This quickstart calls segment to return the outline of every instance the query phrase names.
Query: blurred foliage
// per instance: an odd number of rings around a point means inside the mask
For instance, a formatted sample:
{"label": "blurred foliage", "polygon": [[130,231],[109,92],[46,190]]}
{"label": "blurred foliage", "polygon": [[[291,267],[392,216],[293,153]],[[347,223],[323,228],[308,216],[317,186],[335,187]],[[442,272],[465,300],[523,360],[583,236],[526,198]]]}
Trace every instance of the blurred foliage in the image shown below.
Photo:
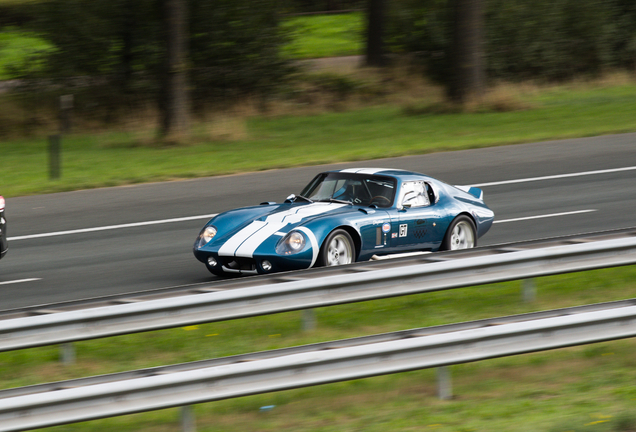
{"label": "blurred foliage", "polygon": [[528,77],[541,76],[551,79],[565,79],[582,74],[598,74],[604,69],[618,67],[633,67],[636,59],[636,51],[629,52],[628,41],[636,38],[636,8],[633,0],[523,0],[490,0],[487,19],[488,44],[487,48],[489,75],[497,77],[524,79]]}
{"label": "blurred foliage", "polygon": [[[55,82],[60,91],[72,91],[81,98],[82,89],[90,88],[91,101],[83,104],[104,105],[118,105],[123,101],[129,104],[157,100],[161,80],[160,71],[165,58],[164,30],[162,0],[48,0],[33,4],[2,6],[0,9],[10,9],[12,17],[20,17],[21,28],[39,35],[51,43],[54,48],[47,51],[44,68],[36,77],[27,66],[15,68],[12,78],[26,80],[30,78],[47,79]],[[189,3],[190,31],[190,76],[194,103],[201,105],[211,98],[232,97],[238,94],[265,94],[273,92],[290,72],[289,61],[282,58],[279,47],[286,42],[285,30],[278,25],[277,2],[273,0],[194,0]]]}
{"label": "blurred foliage", "polygon": [[[636,65],[636,3],[632,0],[486,0],[486,57],[489,77],[516,80],[540,77],[549,80],[561,80],[584,74],[597,74],[605,69],[616,68],[634,69]],[[452,25],[451,0],[396,0],[390,3],[387,42],[393,51],[414,53],[426,65],[428,75],[442,82],[448,75],[448,64]]]}
{"label": "blurred foliage", "polygon": [[158,30],[161,26],[160,13],[154,0],[139,0],[135,1],[123,0],[55,0],[44,2],[35,8],[35,21],[31,26],[59,49],[49,60],[49,71],[52,77],[71,77],[87,75],[117,75],[124,60],[124,40],[127,32],[134,41],[133,55],[130,61],[135,69],[148,71],[158,61],[155,54],[159,51]]}
{"label": "blurred foliage", "polygon": [[358,55],[364,51],[364,35],[365,19],[363,14],[358,12],[343,14],[307,15],[288,17],[281,23],[291,35],[291,41],[283,47],[283,54],[290,58],[300,59]]}
{"label": "blurred foliage", "polygon": [[452,38],[452,13],[450,0],[394,0],[388,9],[389,14],[387,21],[385,40],[387,46],[392,52],[413,54],[416,60],[424,63],[427,75],[440,82],[444,82],[449,75],[449,51]]}
{"label": "blurred foliage", "polygon": [[[77,106],[107,122],[122,110],[153,104],[158,97],[165,52],[162,0],[39,0],[0,2],[0,51],[0,72],[4,79],[18,78],[26,87],[24,95],[74,93]],[[636,69],[636,2],[632,0],[484,0],[486,4],[486,61],[489,78],[520,81],[526,79],[564,80],[582,75],[593,75],[614,68]],[[190,0],[190,64],[191,93],[195,108],[230,104],[242,97],[258,97],[265,109],[270,96],[287,84],[293,70],[289,54],[292,38],[307,34],[309,29],[298,25],[278,25],[284,14],[359,9],[367,6],[364,0]],[[424,64],[427,75],[443,83],[450,74],[448,65],[452,26],[451,0],[395,0],[387,3],[386,44],[394,53],[408,53]],[[328,20],[322,20],[323,33],[356,48],[356,41],[349,31],[344,34]],[[307,43],[305,57],[320,54],[313,47],[325,43]],[[19,60],[7,60],[6,54],[28,52]],[[24,99],[31,106],[37,106],[41,95],[32,100]],[[37,38],[47,42],[39,45]]]}
{"label": "blurred foliage", "polygon": [[32,33],[22,31],[18,28],[14,27],[6,27],[0,30],[0,80],[4,79],[8,79],[26,71],[30,74],[33,74],[43,70],[46,56],[52,52],[53,46],[45,40]]}
{"label": "blurred foliage", "polygon": [[289,13],[295,13],[300,14],[304,13],[327,12],[332,12],[350,10],[361,10],[366,8],[367,0],[283,0],[281,4],[284,12]]}
{"label": "blurred foliage", "polygon": [[206,99],[211,96],[220,96],[226,99],[239,95],[252,94],[267,95],[276,89],[292,71],[291,62],[281,55],[283,45],[288,42],[287,30],[278,25],[277,0],[198,0],[191,3],[191,44],[192,78],[195,89],[193,96],[200,99]]}

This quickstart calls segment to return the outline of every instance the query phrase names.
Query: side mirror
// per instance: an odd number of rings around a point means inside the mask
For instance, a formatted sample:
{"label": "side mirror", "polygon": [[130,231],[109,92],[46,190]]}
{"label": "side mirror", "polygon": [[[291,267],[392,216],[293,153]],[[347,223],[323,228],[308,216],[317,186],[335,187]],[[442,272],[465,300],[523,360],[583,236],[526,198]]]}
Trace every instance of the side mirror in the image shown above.
{"label": "side mirror", "polygon": [[406,192],[402,198],[402,204],[400,210],[404,211],[406,209],[410,208],[411,206],[412,205],[405,202],[417,195],[416,191],[408,191],[410,192]]}

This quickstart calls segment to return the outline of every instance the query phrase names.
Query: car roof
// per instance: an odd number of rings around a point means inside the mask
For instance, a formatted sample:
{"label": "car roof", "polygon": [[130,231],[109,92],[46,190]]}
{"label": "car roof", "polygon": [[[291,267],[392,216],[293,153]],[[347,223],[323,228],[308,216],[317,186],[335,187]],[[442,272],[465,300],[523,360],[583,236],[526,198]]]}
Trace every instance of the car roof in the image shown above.
{"label": "car roof", "polygon": [[385,175],[395,177],[401,180],[413,180],[425,178],[426,179],[431,179],[431,177],[420,173],[399,169],[386,168],[348,168],[348,169],[325,171],[327,172],[350,173],[372,175]]}

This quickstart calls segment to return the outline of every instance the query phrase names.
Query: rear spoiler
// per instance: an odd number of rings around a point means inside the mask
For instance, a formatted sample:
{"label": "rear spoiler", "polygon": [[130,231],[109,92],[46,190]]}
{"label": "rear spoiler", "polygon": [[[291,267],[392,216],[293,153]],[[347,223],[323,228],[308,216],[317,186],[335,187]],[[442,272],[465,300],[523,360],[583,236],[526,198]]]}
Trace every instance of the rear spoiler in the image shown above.
{"label": "rear spoiler", "polygon": [[483,194],[484,196],[482,189],[476,187],[466,186],[460,186],[456,185],[455,187],[474,196],[475,197],[480,200],[483,201]]}

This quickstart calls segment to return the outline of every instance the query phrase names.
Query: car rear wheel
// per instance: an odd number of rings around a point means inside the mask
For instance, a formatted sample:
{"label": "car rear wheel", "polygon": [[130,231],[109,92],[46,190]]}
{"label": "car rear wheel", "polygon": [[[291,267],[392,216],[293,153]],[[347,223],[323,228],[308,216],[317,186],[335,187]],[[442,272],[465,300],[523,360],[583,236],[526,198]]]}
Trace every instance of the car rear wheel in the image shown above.
{"label": "car rear wheel", "polygon": [[440,250],[456,250],[474,248],[477,243],[476,229],[474,223],[468,216],[460,215],[453,220],[443,240]]}
{"label": "car rear wheel", "polygon": [[323,266],[332,266],[348,264],[354,262],[355,253],[355,249],[353,241],[349,233],[341,229],[336,229],[328,235],[321,248],[319,259],[319,264]]}

